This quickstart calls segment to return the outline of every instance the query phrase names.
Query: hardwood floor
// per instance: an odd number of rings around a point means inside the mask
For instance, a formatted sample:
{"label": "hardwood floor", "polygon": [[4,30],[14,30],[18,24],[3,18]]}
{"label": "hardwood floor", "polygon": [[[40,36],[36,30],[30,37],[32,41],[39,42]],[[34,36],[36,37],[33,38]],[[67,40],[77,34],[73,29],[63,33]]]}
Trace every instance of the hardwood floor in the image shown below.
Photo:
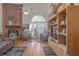
{"label": "hardwood floor", "polygon": [[15,41],[15,46],[20,46],[25,42],[21,39],[19,39]]}
{"label": "hardwood floor", "polygon": [[[44,47],[50,47],[47,41],[42,41],[32,40],[30,41],[26,41],[26,46],[28,43],[28,46],[23,54],[23,56],[45,56],[45,54],[43,48]],[[16,45],[19,45],[17,46],[21,45],[21,46],[25,43],[21,40],[17,40],[16,43]]]}

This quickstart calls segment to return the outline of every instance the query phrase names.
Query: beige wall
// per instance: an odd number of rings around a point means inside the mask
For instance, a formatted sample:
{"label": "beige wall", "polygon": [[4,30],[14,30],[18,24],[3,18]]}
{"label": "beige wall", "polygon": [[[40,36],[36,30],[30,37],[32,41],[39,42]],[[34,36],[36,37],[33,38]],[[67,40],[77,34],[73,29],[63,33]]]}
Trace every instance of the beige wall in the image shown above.
{"label": "beige wall", "polygon": [[3,13],[2,8],[2,4],[0,2],[0,33],[4,32],[3,31]]}

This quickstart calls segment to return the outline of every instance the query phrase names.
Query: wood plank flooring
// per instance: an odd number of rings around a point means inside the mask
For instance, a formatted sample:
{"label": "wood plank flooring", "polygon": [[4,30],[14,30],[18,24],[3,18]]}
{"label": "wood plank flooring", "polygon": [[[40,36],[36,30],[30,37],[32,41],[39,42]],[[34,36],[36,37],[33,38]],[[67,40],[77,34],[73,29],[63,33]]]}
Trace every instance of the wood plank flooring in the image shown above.
{"label": "wood plank flooring", "polygon": [[[32,40],[29,42],[28,40],[25,44],[27,45],[28,43],[28,46],[23,54],[23,56],[45,56],[45,54],[43,48],[44,47],[50,47],[47,41],[42,42],[44,41],[40,42],[42,41]],[[23,45],[24,42],[21,40],[17,40],[16,43],[16,45]]]}

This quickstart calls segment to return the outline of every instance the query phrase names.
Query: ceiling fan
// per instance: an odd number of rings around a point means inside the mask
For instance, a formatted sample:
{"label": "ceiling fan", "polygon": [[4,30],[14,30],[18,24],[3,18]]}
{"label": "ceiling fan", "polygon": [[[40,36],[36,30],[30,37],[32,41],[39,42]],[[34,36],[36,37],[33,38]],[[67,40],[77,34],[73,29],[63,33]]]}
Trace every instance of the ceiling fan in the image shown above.
{"label": "ceiling fan", "polygon": [[21,12],[26,15],[27,15],[31,12],[32,8],[28,8],[26,9],[22,7],[24,6],[20,5],[18,6],[19,10],[16,12]]}

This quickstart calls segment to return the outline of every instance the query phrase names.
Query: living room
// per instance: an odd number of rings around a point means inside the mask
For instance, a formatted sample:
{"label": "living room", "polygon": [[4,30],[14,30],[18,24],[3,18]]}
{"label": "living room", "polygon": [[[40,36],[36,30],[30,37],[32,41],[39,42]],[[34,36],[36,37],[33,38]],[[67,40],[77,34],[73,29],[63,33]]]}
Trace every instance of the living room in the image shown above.
{"label": "living room", "polygon": [[78,47],[79,41],[79,32],[78,34],[79,28],[79,19],[78,21],[79,17],[79,4],[77,3],[0,3],[0,56],[78,56],[79,54],[79,45]]}

